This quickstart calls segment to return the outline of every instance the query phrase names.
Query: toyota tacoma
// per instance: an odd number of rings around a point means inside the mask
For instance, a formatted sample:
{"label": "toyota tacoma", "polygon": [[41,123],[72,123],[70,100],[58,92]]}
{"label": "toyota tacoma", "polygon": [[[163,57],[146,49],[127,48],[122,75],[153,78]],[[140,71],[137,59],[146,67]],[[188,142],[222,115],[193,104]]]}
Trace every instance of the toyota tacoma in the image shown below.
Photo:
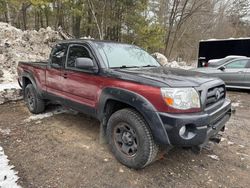
{"label": "toyota tacoma", "polygon": [[50,102],[58,103],[66,107],[89,115],[98,119],[111,151],[118,161],[130,168],[139,169],[144,167],[154,161],[160,148],[165,151],[175,147],[202,149],[210,140],[219,141],[219,132],[224,131],[225,123],[229,120],[231,113],[231,102],[226,97],[226,91],[224,82],[218,78],[214,78],[192,71],[177,69],[172,69],[161,66],[152,56],[142,49],[134,45],[112,42],[92,40],[66,40],[58,42],[53,48],[49,60],[44,62],[18,62],[18,79],[23,90],[25,102],[30,112],[36,114],[44,112],[46,105]]}

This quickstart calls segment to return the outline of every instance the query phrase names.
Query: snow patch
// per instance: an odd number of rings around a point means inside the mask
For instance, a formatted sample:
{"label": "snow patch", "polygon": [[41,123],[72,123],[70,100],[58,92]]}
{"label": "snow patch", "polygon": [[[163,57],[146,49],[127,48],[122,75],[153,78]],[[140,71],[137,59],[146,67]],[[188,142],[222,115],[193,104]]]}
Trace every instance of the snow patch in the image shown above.
{"label": "snow patch", "polygon": [[22,91],[18,83],[16,82],[12,82],[8,83],[0,83],[0,104],[2,104],[9,101],[13,101],[22,99],[23,95],[22,97]]}
{"label": "snow patch", "polygon": [[20,178],[16,175],[19,173],[12,169],[15,167],[11,165],[9,165],[9,161],[7,156],[6,156],[2,147],[0,145],[0,187],[3,188],[21,188],[21,186],[17,185],[17,180]]}
{"label": "snow patch", "polygon": [[238,102],[233,102],[232,105],[234,107],[240,107],[240,103]]}
{"label": "snow patch", "polygon": [[21,89],[18,83],[16,82],[10,82],[8,83],[1,83],[0,86],[0,92],[5,90],[12,89]]}
{"label": "snow patch", "polygon": [[40,120],[51,117],[54,115],[61,114],[69,111],[67,110],[60,106],[60,107],[57,108],[52,111],[40,114],[35,115],[31,115],[30,117],[23,121],[27,123],[28,122],[39,120]]}

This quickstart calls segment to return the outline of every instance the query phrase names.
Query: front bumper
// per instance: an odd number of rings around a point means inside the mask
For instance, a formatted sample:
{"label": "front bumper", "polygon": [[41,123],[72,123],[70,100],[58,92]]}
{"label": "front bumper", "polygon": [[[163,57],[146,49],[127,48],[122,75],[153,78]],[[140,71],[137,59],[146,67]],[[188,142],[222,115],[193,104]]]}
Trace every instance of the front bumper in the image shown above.
{"label": "front bumper", "polygon": [[193,114],[177,114],[159,113],[159,115],[166,131],[170,141],[170,145],[177,146],[185,147],[200,146],[206,145],[209,140],[217,135],[219,131],[223,131],[226,123],[230,119],[231,113],[231,102],[229,99],[225,99],[224,103],[220,107],[213,111]]}

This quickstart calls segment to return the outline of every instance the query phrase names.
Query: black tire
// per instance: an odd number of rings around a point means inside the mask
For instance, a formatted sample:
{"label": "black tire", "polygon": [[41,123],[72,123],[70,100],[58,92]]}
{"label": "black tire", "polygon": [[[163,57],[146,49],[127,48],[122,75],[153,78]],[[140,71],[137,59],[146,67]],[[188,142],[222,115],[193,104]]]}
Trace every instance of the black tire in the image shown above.
{"label": "black tire", "polygon": [[128,167],[135,169],[139,169],[143,168],[153,162],[157,155],[159,147],[155,142],[152,135],[151,131],[147,125],[143,117],[136,111],[132,109],[127,108],[118,111],[111,115],[107,125],[107,136],[110,148],[112,152],[118,161]]}
{"label": "black tire", "polygon": [[25,88],[24,95],[25,102],[28,108],[31,113],[36,114],[44,112],[45,108],[45,103],[43,99],[42,101],[41,97],[40,99],[33,85],[32,84],[28,84]]}

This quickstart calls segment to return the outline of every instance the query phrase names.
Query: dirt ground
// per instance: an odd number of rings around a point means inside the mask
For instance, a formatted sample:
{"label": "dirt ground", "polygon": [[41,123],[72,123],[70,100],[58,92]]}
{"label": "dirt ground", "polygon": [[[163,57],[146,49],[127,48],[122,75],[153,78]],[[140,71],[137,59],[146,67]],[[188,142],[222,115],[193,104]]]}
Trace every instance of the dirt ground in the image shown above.
{"label": "dirt ground", "polygon": [[[20,178],[18,183],[22,186],[31,188],[40,187],[109,187],[206,187],[249,187],[250,179],[250,92],[230,91],[229,96],[233,102],[236,112],[232,117],[228,124],[221,143],[217,145],[211,144],[209,148],[202,150],[201,154],[197,155],[188,150],[178,149],[174,149],[168,153],[165,157],[142,170],[138,171],[129,169],[117,162],[109,151],[107,145],[99,144],[99,123],[95,120],[80,114],[75,114],[66,112],[39,120],[35,118],[28,119],[31,115],[22,101],[0,105],[0,144],[4,149],[10,160],[11,165],[14,165]],[[53,110],[54,106],[47,110]]]}

